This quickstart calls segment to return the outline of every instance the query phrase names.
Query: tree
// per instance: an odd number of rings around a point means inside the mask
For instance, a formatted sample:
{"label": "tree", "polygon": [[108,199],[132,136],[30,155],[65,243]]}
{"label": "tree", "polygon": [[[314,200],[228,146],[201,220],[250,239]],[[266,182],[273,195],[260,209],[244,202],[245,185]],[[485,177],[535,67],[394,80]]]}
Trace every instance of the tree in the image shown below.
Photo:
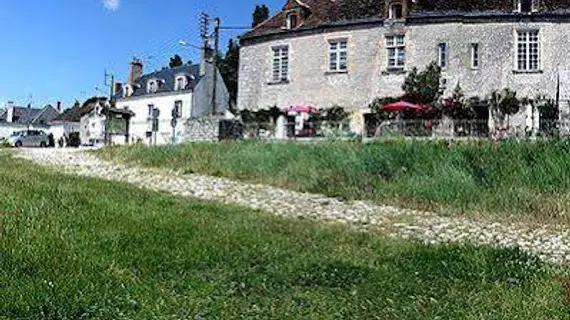
{"label": "tree", "polygon": [[183,65],[184,63],[181,57],[177,54],[170,58],[169,67],[172,68],[179,67]]}
{"label": "tree", "polygon": [[269,9],[266,5],[256,5],[252,16],[253,18],[252,27],[256,27],[257,26],[263,22],[268,19],[270,14]]}
{"label": "tree", "polygon": [[345,120],[349,117],[349,113],[344,110],[345,109],[340,106],[336,105],[330,108],[320,110],[321,118],[322,120],[326,121],[337,122],[341,122]]}
{"label": "tree", "polygon": [[461,120],[472,119],[475,117],[475,113],[472,104],[466,99],[462,89],[459,84],[458,84],[454,90],[452,96],[446,99],[444,103],[444,114],[449,117],[455,120]]}
{"label": "tree", "polygon": [[230,99],[234,102],[237,98],[238,83],[239,61],[239,45],[231,38],[229,41],[227,50],[224,57],[218,60],[219,62],[218,66],[228,89],[230,95]]}
{"label": "tree", "polygon": [[441,82],[441,69],[434,61],[427,66],[425,70],[418,72],[418,69],[414,67],[410,73],[406,78],[402,88],[405,94],[402,98],[404,100],[411,103],[421,104],[435,106],[442,94],[440,86]]}
{"label": "tree", "polygon": [[520,100],[516,97],[517,93],[507,88],[506,88],[501,91],[493,91],[490,96],[489,103],[491,107],[495,114],[499,113],[499,116],[504,120],[505,115],[508,121],[509,116],[513,115],[519,112],[521,104]]}
{"label": "tree", "polygon": [[519,112],[521,104],[518,98],[516,97],[517,93],[507,88],[503,90],[502,97],[498,105],[498,108],[503,115],[511,116]]}

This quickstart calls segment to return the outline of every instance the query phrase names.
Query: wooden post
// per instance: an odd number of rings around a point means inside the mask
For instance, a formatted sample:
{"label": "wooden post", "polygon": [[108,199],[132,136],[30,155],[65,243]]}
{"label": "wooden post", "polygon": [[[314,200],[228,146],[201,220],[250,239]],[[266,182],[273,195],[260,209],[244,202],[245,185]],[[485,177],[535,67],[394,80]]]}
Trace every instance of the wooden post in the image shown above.
{"label": "wooden post", "polygon": [[126,122],[126,126],[125,139],[126,144],[128,145],[130,140],[130,120],[131,116],[129,115],[125,115],[124,118]]}

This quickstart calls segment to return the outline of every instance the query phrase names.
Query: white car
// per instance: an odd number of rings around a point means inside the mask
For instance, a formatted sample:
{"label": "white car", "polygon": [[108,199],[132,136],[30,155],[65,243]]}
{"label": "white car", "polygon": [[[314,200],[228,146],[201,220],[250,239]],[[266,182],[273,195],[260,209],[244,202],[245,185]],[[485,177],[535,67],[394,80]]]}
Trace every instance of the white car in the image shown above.
{"label": "white car", "polygon": [[45,132],[38,130],[26,130],[22,131],[18,131],[9,136],[6,140],[10,146],[19,148],[20,147],[47,147],[49,144],[49,139]]}

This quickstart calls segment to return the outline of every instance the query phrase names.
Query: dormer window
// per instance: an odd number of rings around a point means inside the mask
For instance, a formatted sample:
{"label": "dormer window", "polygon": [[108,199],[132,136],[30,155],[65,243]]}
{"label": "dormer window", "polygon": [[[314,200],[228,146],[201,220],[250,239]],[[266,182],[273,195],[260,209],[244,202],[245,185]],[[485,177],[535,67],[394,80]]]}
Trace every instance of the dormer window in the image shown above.
{"label": "dormer window", "polygon": [[187,89],[189,81],[188,82],[188,77],[184,75],[180,75],[176,77],[175,82],[175,91],[181,91]]}
{"label": "dormer window", "polygon": [[292,12],[292,13],[287,14],[286,19],[286,28],[290,30],[293,29],[297,28],[298,22],[297,14],[296,12]]}
{"label": "dormer window", "polygon": [[515,10],[516,12],[525,13],[529,13],[533,12],[533,0],[515,0]]}
{"label": "dormer window", "polygon": [[393,3],[395,4],[391,4],[389,8],[389,19],[402,19],[403,17],[403,8],[402,4],[398,3]]}
{"label": "dormer window", "polygon": [[157,92],[159,87],[159,83],[158,80],[149,80],[147,84],[147,92],[150,93],[155,93]]}
{"label": "dormer window", "polygon": [[130,85],[126,85],[123,90],[123,97],[128,97],[132,96],[133,92],[133,90],[131,86]]}

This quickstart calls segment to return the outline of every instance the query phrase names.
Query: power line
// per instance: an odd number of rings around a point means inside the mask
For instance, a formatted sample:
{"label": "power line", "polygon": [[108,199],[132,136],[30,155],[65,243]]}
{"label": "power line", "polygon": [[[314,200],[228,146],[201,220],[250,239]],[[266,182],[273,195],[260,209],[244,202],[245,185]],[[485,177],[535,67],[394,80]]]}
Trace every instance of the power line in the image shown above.
{"label": "power line", "polygon": [[250,30],[251,28],[252,27],[238,26],[226,26],[224,27],[220,27],[220,30]]}

